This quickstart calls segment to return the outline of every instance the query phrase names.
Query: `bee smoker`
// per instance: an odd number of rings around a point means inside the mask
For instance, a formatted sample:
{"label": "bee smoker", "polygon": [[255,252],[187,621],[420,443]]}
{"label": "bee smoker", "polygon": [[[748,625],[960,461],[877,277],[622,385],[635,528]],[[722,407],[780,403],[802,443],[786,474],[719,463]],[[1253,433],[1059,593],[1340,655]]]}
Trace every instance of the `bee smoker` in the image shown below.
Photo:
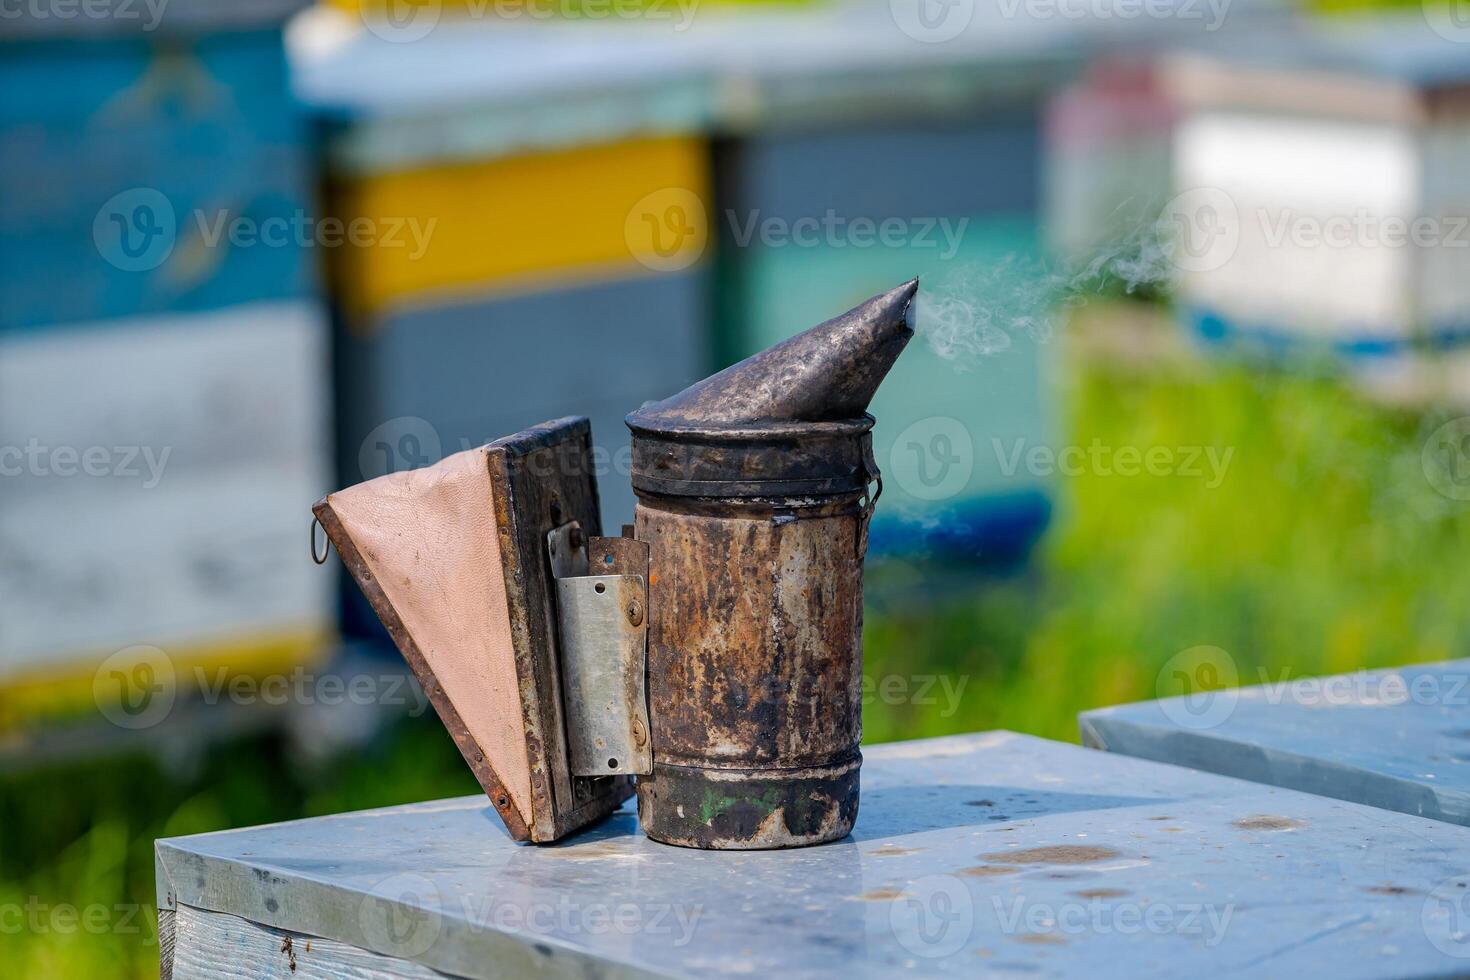
{"label": "bee smoker", "polygon": [[915,279],[629,416],[636,510],[622,537],[600,537],[587,422],[576,418],[554,421],[416,471],[391,474],[328,496],[313,508],[329,538],[380,615],[514,838],[553,841],[612,811],[637,790],[639,820],[650,839],[717,850],[793,847],[840,839],[850,832],[858,811],[861,721],[863,557],[881,480],[872,452],[869,400],[910,338]]}

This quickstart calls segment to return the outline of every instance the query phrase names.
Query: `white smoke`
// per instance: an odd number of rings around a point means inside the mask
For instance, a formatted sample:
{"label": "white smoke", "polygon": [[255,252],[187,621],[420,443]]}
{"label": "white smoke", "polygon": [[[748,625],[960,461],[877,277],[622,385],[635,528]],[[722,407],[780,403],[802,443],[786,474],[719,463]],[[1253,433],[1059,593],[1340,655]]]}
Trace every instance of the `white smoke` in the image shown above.
{"label": "white smoke", "polygon": [[1092,297],[1117,288],[1128,294],[1170,281],[1174,268],[1171,261],[1173,247],[1158,224],[1144,231],[1099,251],[1082,268],[1063,271],[1051,268],[1041,261],[1012,255],[998,263],[961,265],[922,279],[915,305],[915,328],[933,352],[962,371],[972,369],[979,360],[1009,350],[1020,336],[1044,344],[1051,339],[1058,311],[1086,304]]}

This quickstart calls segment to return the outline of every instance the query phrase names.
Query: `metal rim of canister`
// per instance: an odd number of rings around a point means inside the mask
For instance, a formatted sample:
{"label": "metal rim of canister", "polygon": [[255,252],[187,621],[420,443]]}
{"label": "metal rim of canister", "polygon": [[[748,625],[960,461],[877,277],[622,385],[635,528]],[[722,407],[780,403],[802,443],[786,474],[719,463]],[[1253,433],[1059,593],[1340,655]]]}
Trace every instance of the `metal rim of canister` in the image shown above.
{"label": "metal rim of canister", "polygon": [[863,491],[870,479],[872,417],[814,422],[776,422],[714,427],[676,426],[661,422],[656,427],[640,424],[635,413],[626,420],[632,432],[632,484],[636,492],[665,496],[721,497],[738,498],[844,494]]}

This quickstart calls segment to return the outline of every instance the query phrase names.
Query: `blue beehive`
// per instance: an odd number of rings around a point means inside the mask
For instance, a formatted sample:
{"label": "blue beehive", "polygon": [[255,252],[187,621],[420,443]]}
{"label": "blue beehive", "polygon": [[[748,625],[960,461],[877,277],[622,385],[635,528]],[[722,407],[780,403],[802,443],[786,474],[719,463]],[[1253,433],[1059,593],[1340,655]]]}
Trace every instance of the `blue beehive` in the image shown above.
{"label": "blue beehive", "polygon": [[290,96],[281,31],[270,28],[185,38],[123,37],[95,39],[49,39],[10,44],[0,65],[0,86],[11,95],[0,107],[0,331],[152,313],[210,310],[241,302],[302,297],[310,292],[313,279],[309,258],[293,231],[283,247],[232,247],[228,234],[211,241],[222,220],[291,221],[309,213],[310,174],[305,125]]}
{"label": "blue beehive", "polygon": [[[315,289],[311,159],[307,127],[290,94],[279,4],[219,10],[184,2],[156,7],[157,23],[131,23],[123,6],[77,17],[5,21],[0,104],[0,454],[25,461],[7,470],[0,507],[0,729],[71,707],[95,709],[124,728],[143,725],[108,699],[156,704],[160,722],[195,668],[258,673],[288,670],[326,650],[331,631],[328,584],[303,564],[301,507],[327,484],[325,323]],[[164,697],[128,687],[144,674],[159,681]]]}

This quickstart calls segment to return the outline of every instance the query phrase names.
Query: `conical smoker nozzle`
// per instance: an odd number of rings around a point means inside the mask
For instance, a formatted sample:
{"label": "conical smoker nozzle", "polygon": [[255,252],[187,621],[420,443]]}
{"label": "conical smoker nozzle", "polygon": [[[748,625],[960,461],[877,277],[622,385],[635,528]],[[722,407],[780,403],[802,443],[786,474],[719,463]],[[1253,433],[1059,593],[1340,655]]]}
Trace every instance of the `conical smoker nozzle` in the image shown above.
{"label": "conical smoker nozzle", "polygon": [[713,427],[775,421],[815,422],[862,418],[878,387],[913,334],[910,309],[919,284],[916,278],[863,302],[851,310],[742,361],[674,395],[630,415],[629,420],[636,428]]}
{"label": "conical smoker nozzle", "polygon": [[636,491],[691,497],[762,497],[796,494],[842,494],[864,489],[875,475],[870,433],[874,420],[865,412],[879,385],[913,334],[911,311],[919,280],[915,279],[868,300],[849,311],[740,362],[664,400],[630,414],[626,421],[632,431],[632,481]]}

